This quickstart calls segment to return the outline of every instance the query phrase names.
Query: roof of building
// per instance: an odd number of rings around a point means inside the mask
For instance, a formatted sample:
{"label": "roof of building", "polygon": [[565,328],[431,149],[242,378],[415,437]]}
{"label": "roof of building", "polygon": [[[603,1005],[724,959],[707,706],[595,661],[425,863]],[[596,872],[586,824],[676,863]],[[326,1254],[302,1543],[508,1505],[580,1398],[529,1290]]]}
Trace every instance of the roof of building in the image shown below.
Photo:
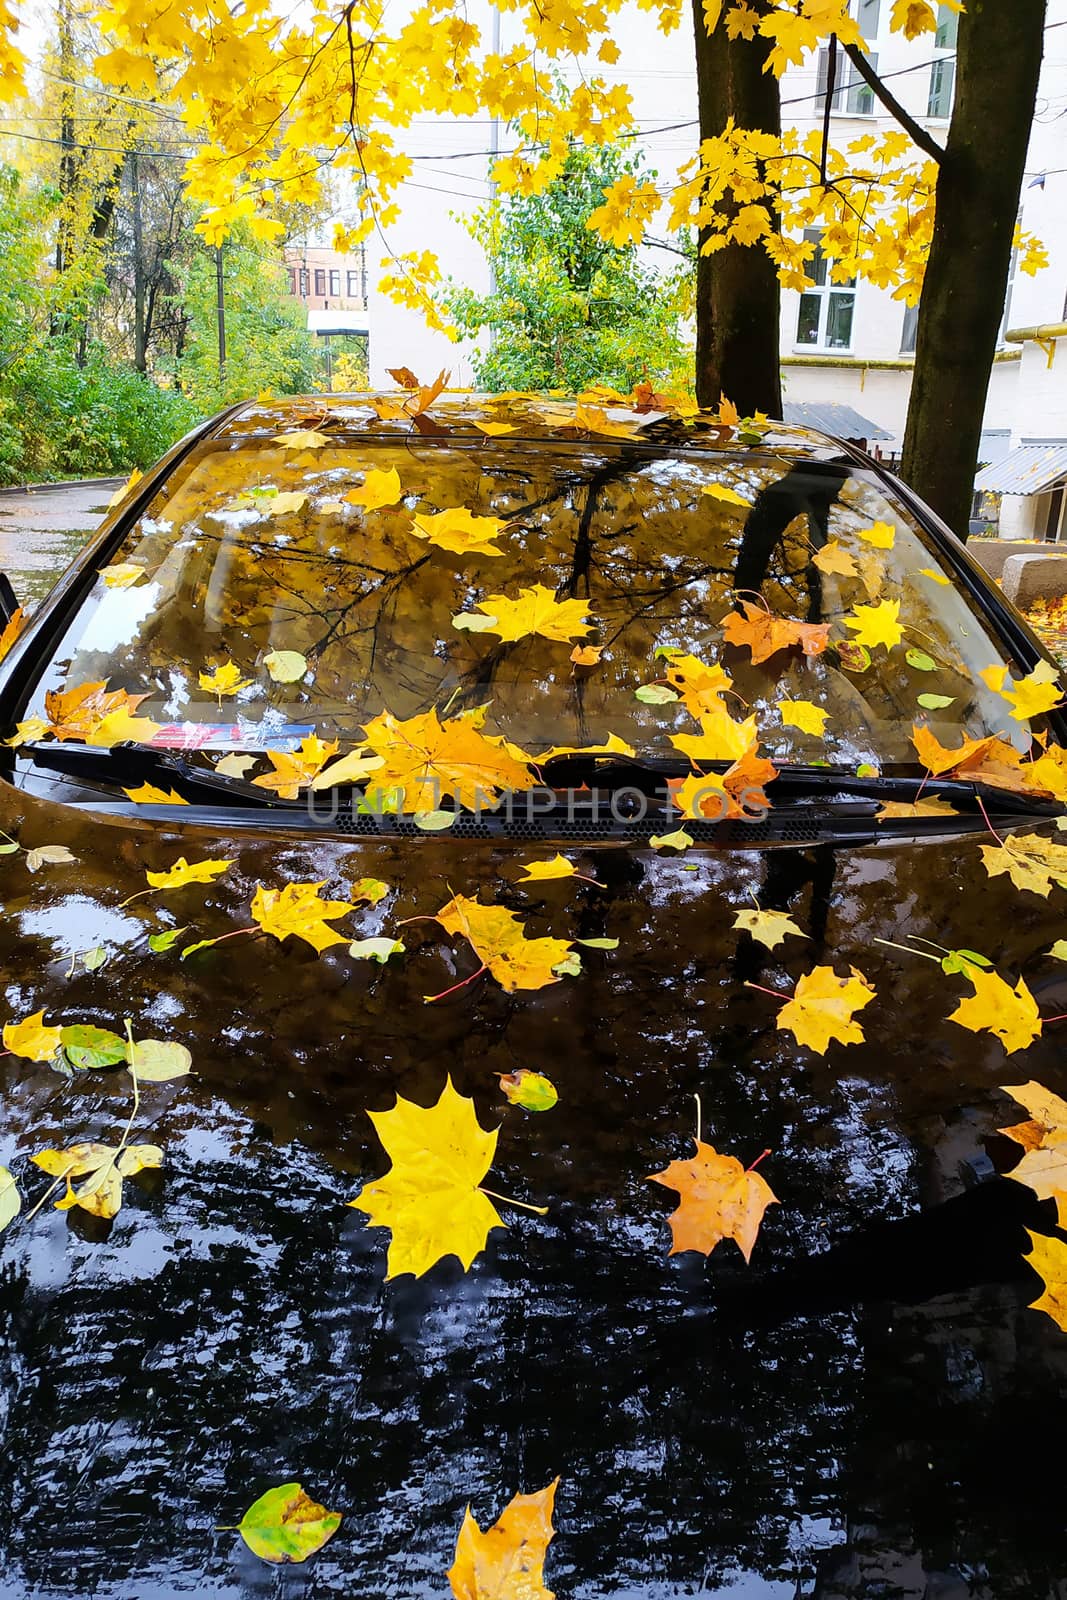
{"label": "roof of building", "polygon": [[1067,475],[1067,440],[1039,445],[1020,445],[1002,459],[984,468],[978,474],[975,481],[975,489],[1003,494],[1030,495],[1040,493]]}
{"label": "roof of building", "polygon": [[810,428],[844,439],[888,440],[895,436],[877,424],[866,419],[851,407],[841,403],[785,402],[783,406],[785,422]]}

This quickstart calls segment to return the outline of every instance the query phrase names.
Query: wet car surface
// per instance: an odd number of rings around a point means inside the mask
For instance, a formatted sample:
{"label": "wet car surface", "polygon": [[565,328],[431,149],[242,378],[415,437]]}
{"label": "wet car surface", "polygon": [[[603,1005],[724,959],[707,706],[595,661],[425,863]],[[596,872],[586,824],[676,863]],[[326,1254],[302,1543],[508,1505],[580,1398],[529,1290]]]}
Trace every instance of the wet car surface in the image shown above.
{"label": "wet car surface", "polygon": [[[1054,1232],[1055,1211],[1005,1176],[1019,1150],[997,1132],[1023,1115],[1003,1086],[1032,1080],[1067,1094],[1062,1035],[1054,1024],[1018,1053],[948,1020],[966,986],[902,944],[979,949],[1013,982],[1022,973],[1046,1018],[1067,1011],[1067,966],[1047,953],[1064,928],[1061,906],[987,876],[969,816],[929,833],[888,828],[759,849],[709,839],[673,855],[635,836],[461,837],[298,828],[288,813],[228,820],[46,790],[0,784],[0,826],[24,851],[0,858],[5,1019],[33,1012],[184,1042],[194,1058],[188,1079],[142,1086],[136,1134],[163,1147],[163,1168],[128,1181],[114,1222],[46,1206],[5,1233],[0,1261],[4,1427],[0,1482],[5,1596],[440,1596],[466,1504],[490,1524],[512,1495],[560,1479],[546,1581],[559,1596],[921,1597],[1055,1596],[1067,1580],[1067,1544],[1042,1441],[1061,1412],[1067,1334],[1029,1304],[1040,1291],[1025,1231]],[[468,1274],[450,1257],[422,1277],[384,1278],[388,1234],[345,1205],[387,1162],[366,1112],[437,1101],[447,1076],[500,1136],[488,1183],[547,1216],[507,1208]],[[734,1245],[669,1257],[671,1194],[646,1180],[692,1148],[698,1096],[704,1138],[762,1171],[776,1193],[748,1267]],[[115,1142],[132,1108],[125,1071],[60,1073],[9,1054],[0,1059],[5,1111],[0,1158],[23,1179],[22,1155],[79,1138]],[[388,884],[388,895],[344,918],[346,938],[403,933],[405,955],[383,965],[291,940],[237,937],[187,957],[149,949],[148,935],[188,923],[197,939],[245,929],[255,886],[314,881],[340,900],[367,876]],[[619,939],[617,950],[583,950],[581,976],[513,995],[485,977],[428,1006],[477,963],[430,918],[456,891],[521,913],[531,935]],[[862,1043],[816,1055],[775,1026],[774,1000],[817,963],[859,967],[876,988]],[[306,1567],[272,1570],[228,1529],[269,1485],[294,1479],[344,1518],[339,1533]],[[179,856],[234,859],[217,881],[124,902]],[[561,1102],[542,1116],[506,1104],[497,1077],[524,1067],[551,1073]],[[791,914],[806,936],[768,951],[733,923],[751,903]],[[559,849],[596,882],[518,883],[523,864]],[[77,860],[29,872],[25,849],[64,844]],[[47,1187],[43,1173],[23,1183],[27,1211]],[[99,945],[108,959],[92,972],[76,956]],[[1054,818],[1027,824],[1051,839]]]}

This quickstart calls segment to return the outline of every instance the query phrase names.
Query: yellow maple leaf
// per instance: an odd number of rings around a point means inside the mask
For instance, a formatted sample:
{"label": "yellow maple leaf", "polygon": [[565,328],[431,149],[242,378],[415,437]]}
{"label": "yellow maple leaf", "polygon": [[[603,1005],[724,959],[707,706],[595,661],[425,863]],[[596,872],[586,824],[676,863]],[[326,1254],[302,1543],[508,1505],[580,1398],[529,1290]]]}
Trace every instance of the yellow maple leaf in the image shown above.
{"label": "yellow maple leaf", "polygon": [[749,1262],[765,1210],[778,1199],[758,1172],[746,1170],[738,1159],[718,1153],[713,1147],[697,1139],[693,1158],[673,1160],[664,1171],[649,1176],[649,1180],[678,1191],[682,1201],[669,1219],[673,1239],[670,1255],[692,1249],[708,1255],[722,1239],[733,1238]]}
{"label": "yellow maple leaf", "polygon": [[53,1058],[60,1048],[62,1040],[62,1028],[49,1026],[44,1023],[44,1008],[18,1022],[5,1024],[2,1035],[4,1048],[15,1055],[36,1062],[44,1062]]}
{"label": "yellow maple leaf", "polygon": [[998,1130],[1024,1146],[1024,1154],[1019,1162],[1006,1176],[1027,1186],[1041,1199],[1054,1199],[1057,1209],[1057,1221],[1062,1227],[1067,1219],[1067,1102],[1038,1083],[1032,1081],[1020,1086],[1005,1086],[1003,1091],[1027,1109],[1032,1120]]}
{"label": "yellow maple leaf", "polygon": [[227,660],[210,672],[200,671],[198,677],[199,687],[215,694],[221,703],[223,695],[233,695],[250,684],[253,680],[243,676],[240,668],[231,660]]}
{"label": "yellow maple leaf", "polygon": [[44,708],[51,732],[59,740],[76,740],[82,742],[108,742],[107,733],[101,741],[98,734],[102,727],[117,729],[131,725],[143,725],[154,730],[156,726],[147,719],[134,719],[133,714],[147,694],[130,695],[124,690],[108,691],[106,680],[80,684],[63,691],[49,690],[44,696]]}
{"label": "yellow maple leaf", "polygon": [[553,591],[539,584],[529,587],[520,588],[520,598],[516,600],[501,594],[490,596],[477,606],[486,616],[475,619],[465,612],[453,617],[453,627],[464,628],[477,621],[475,631],[497,634],[504,642],[513,642],[533,634],[565,643],[591,632],[591,625],[583,620],[589,608],[588,603],[582,600],[557,600]]}
{"label": "yellow maple leaf", "polygon": [[751,509],[751,501],[730,487],[716,483],[708,483],[701,486],[700,493],[726,504],[743,507],[747,510]]}
{"label": "yellow maple leaf", "polygon": [[26,615],[22,607],[17,607],[13,612],[0,633],[0,662],[4,659],[19,636],[27,620]]}
{"label": "yellow maple leaf", "polygon": [[636,421],[618,420],[610,418],[606,410],[598,406],[578,403],[574,410],[571,426],[580,430],[607,437],[634,438],[640,434],[641,424]]}
{"label": "yellow maple leaf", "polygon": [[161,726],[149,718],[132,716],[126,708],[113,711],[102,717],[98,723],[85,733],[85,742],[92,746],[109,747],[117,743],[130,741],[149,743]]}
{"label": "yellow maple leaf", "polygon": [[258,885],[251,906],[251,915],[263,930],[281,941],[291,936],[302,938],[319,953],[333,944],[346,942],[346,936],[327,926],[327,922],[335,920],[356,908],[353,903],[341,900],[323,900],[318,896],[326,880],[307,883],[287,883],[280,891]]}
{"label": "yellow maple leaf", "polygon": [[186,805],[190,803],[173,790],[165,791],[147,782],[134,789],[124,788],[124,792],[128,798],[136,803],[157,805],[164,804]]}
{"label": "yellow maple leaf", "polygon": [[750,932],[753,937],[772,950],[790,934],[808,938],[790,916],[782,911],[757,909],[744,909],[735,915],[733,927]]}
{"label": "yellow maple leaf", "polygon": [[831,714],[808,700],[780,700],[777,705],[784,726],[795,727],[801,731],[821,737],[825,730],[825,724]]}
{"label": "yellow maple leaf", "polygon": [[558,852],[550,861],[535,862],[524,865],[523,870],[524,876],[517,881],[521,883],[547,881],[568,878],[575,878],[603,887],[592,877],[581,873],[568,859]]}
{"label": "yellow maple leaf", "polygon": [[892,549],[895,543],[896,529],[895,525],[885,522],[877,521],[867,528],[859,530],[859,537],[872,546],[879,549]]}
{"label": "yellow maple leaf", "polygon": [[798,979],[793,996],[779,1011],[776,1025],[778,1029],[792,1031],[797,1041],[822,1054],[832,1039],[847,1044],[863,1042],[864,1036],[862,1026],[854,1020],[854,1014],[876,997],[874,988],[857,968],[851,966],[849,978],[839,977],[831,966],[818,966]]}
{"label": "yellow maple leaf", "polygon": [[904,633],[898,621],[900,601],[887,600],[875,605],[858,605],[853,608],[853,613],[843,619],[845,624],[855,634],[855,642],[873,648],[882,643],[889,649],[900,643]]}
{"label": "yellow maple leaf", "polygon": [[363,483],[349,492],[344,498],[349,503],[360,506],[367,511],[398,504],[404,496],[399,473],[395,467],[383,470],[371,468],[365,473]]}
{"label": "yellow maple leaf", "polygon": [[384,1226],[391,1230],[386,1279],[410,1272],[418,1278],[444,1256],[456,1255],[466,1271],[485,1244],[490,1229],[506,1226],[479,1185],[490,1167],[497,1144],[497,1130],[488,1133],[478,1123],[472,1100],[459,1094],[448,1077],[437,1103],[425,1108],[398,1096],[393,1110],[367,1113],[393,1166],[384,1177],[365,1185],[350,1205],[368,1215],[368,1226]]}
{"label": "yellow maple leaf", "polygon": [[332,442],[328,435],[314,429],[303,429],[285,432],[275,436],[272,442],[287,450],[314,450],[323,448]]}
{"label": "yellow maple leaf", "polygon": [[706,716],[713,717],[725,713],[726,709],[722,702],[722,695],[731,689],[733,680],[718,663],[708,665],[694,655],[684,654],[669,657],[664,672],[667,683],[676,692],[689,713],[698,720]]}
{"label": "yellow maple leaf", "polygon": [[[892,31],[902,32],[909,41],[927,32],[935,32],[938,25],[938,7],[930,0],[893,0],[890,22]],[[945,0],[945,7],[960,14],[964,9],[963,0]]]}
{"label": "yellow maple leaf", "polygon": [[1005,835],[1003,844],[981,846],[983,864],[991,878],[1007,873],[1015,886],[1047,898],[1054,883],[1067,888],[1067,847],[1037,834],[1016,834]]}
{"label": "yellow maple leaf", "polygon": [[235,863],[235,858],[208,858],[190,864],[183,855],[168,869],[158,872],[146,871],[146,880],[153,889],[170,889],[182,887],[192,883],[209,883],[226,871]]}
{"label": "yellow maple leaf", "polygon": [[482,433],[491,438],[505,435],[516,431],[516,424],[491,421],[480,421],[474,418],[474,426]]}
{"label": "yellow maple leaf", "polygon": [[417,513],[412,518],[412,531],[414,535],[452,553],[496,556],[505,553],[493,542],[507,525],[506,519],[476,515],[465,507],[453,507],[435,514]]}
{"label": "yellow maple leaf", "polygon": [[[143,1144],[121,1147],[88,1142],[73,1145],[62,1150],[48,1148],[31,1157],[34,1163],[51,1176],[66,1178],[66,1192],[55,1204],[55,1209],[68,1210],[76,1206],[95,1216],[107,1219],[114,1217],[121,1207],[123,1179],[147,1168],[157,1168],[162,1165],[163,1152],[157,1145]],[[82,1177],[88,1180],[75,1189],[71,1180]]]}
{"label": "yellow maple leaf", "polygon": [[484,736],[469,718],[459,717],[441,722],[435,709],[401,721],[385,711],[364,726],[366,745],[383,761],[375,776],[375,790],[383,795],[399,791],[399,809],[406,812],[424,812],[436,809],[441,798],[450,796],[469,810],[496,801],[503,790],[527,790],[534,780],[525,763],[530,759],[502,738]]}
{"label": "yellow maple leaf", "polygon": [[[610,733],[601,745],[577,747],[569,746],[554,746],[534,757],[526,757],[540,766],[557,757],[571,755],[594,756],[603,756],[620,755],[633,758],[636,753],[634,747],[628,744],[616,735]],[[510,750],[516,748],[509,745]]]}
{"label": "yellow maple leaf", "polygon": [[572,650],[569,657],[577,675],[586,673],[599,665],[603,647],[583,645],[578,644]]}
{"label": "yellow maple leaf", "polygon": [[142,565],[131,563],[118,563],[100,569],[99,574],[108,588],[124,589],[134,586],[146,575],[146,570]]}
{"label": "yellow maple leaf", "polygon": [[515,1494],[495,1524],[483,1533],[467,1506],[458,1538],[453,1565],[447,1572],[454,1600],[555,1600],[544,1584],[543,1565],[547,1548],[554,1535],[552,1519],[555,1492],[559,1481],[558,1477],[544,1489],[532,1494]]}
{"label": "yellow maple leaf", "polygon": [[951,581],[946,575],[931,568],[919,569],[919,574],[926,577],[940,586],[951,586]]}
{"label": "yellow maple leaf", "polygon": [[988,1031],[1000,1038],[1008,1054],[1030,1045],[1043,1031],[1036,1001],[1021,977],[1014,989],[995,972],[988,972],[969,965],[967,971],[961,975],[974,989],[973,995],[961,1000],[949,1019],[974,1032]]}
{"label": "yellow maple leaf", "polygon": [[341,784],[359,784],[371,773],[381,768],[384,764],[382,758],[377,756],[368,756],[361,748],[348,753],[319,773],[311,781],[311,790],[320,791]]}
{"label": "yellow maple leaf", "polygon": [[670,734],[671,742],[694,762],[737,761],[757,743],[757,727],[755,715],[740,722],[735,721],[720,703],[715,708],[698,717],[701,730],[699,734]]}
{"label": "yellow maple leaf", "polygon": [[719,423],[729,427],[738,427],[741,421],[740,413],[736,404],[727,398],[724,393],[720,392],[720,400],[717,413],[717,419]]}
{"label": "yellow maple leaf", "polygon": [[326,763],[336,754],[339,748],[339,741],[325,742],[313,734],[303,739],[298,750],[293,752],[268,749],[263,752],[271,762],[274,770],[251,780],[254,785],[276,791],[281,798],[296,799],[300,788],[310,786]]}
{"label": "yellow maple leaf", "polygon": [[571,954],[572,942],[550,936],[528,938],[520,916],[503,907],[482,905],[475,897],[455,896],[432,917],[449,933],[467,939],[482,965],[479,971],[487,970],[506,991],[537,989],[559,981],[555,968]]}
{"label": "yellow maple leaf", "polygon": [[143,475],[140,469],[135,468],[122,486],[114,492],[107,505],[109,511],[114,509],[122,503],[131,490],[141,480]]}
{"label": "yellow maple leaf", "polygon": [[917,802],[883,802],[876,813],[877,821],[925,816],[954,816],[960,813],[947,801],[935,798],[925,798]]}
{"label": "yellow maple leaf", "polygon": [[812,556],[812,563],[825,574],[836,574],[844,576],[857,576],[857,567],[854,558],[837,540],[831,539]]}
{"label": "yellow maple leaf", "polygon": [[1045,1311],[1063,1331],[1067,1331],[1067,1244],[1055,1238],[1036,1234],[1027,1228],[1032,1248],[1026,1259],[1043,1282],[1043,1292],[1037,1299],[1029,1303],[1029,1308]]}
{"label": "yellow maple leaf", "polygon": [[995,666],[982,670],[979,675],[984,682],[1012,706],[1011,716],[1014,720],[1023,721],[1045,713],[1061,704],[1063,700],[1063,690],[1058,670],[1048,662],[1040,662],[1030,675],[1017,680],[1011,680],[1007,666]]}

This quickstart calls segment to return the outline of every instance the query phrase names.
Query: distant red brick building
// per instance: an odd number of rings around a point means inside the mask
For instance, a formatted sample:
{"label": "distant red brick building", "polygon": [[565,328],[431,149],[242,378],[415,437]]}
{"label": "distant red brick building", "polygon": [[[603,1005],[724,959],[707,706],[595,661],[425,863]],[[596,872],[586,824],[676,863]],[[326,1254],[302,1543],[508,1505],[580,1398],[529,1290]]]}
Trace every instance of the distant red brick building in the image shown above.
{"label": "distant red brick building", "polygon": [[304,304],[308,310],[338,310],[361,311],[366,309],[368,292],[366,258],[362,248],[352,254],[344,255],[325,247],[291,245],[284,250],[290,294]]}

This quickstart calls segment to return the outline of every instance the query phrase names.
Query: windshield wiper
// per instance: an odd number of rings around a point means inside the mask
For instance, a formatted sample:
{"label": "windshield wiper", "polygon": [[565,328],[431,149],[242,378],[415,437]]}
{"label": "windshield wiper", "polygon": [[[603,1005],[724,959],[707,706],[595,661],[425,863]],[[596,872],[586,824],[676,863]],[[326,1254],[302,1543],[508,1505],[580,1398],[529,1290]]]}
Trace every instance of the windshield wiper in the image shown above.
{"label": "windshield wiper", "polygon": [[837,794],[874,800],[914,803],[923,799],[939,799],[980,809],[979,802],[988,811],[1003,815],[1056,816],[1065,809],[1059,802],[977,781],[941,777],[890,775],[863,777],[829,768],[784,766],[767,786],[768,797],[772,804],[785,798]]}
{"label": "windshield wiper", "polygon": [[300,809],[300,802],[284,802],[272,793],[242,780],[214,773],[162,750],[134,743],[123,743],[105,748],[73,743],[27,743],[16,750],[17,757],[32,760],[33,766],[69,776],[74,782],[99,783],[120,789],[136,788],[146,783],[162,790],[173,790],[190,803],[255,805],[263,808]]}

